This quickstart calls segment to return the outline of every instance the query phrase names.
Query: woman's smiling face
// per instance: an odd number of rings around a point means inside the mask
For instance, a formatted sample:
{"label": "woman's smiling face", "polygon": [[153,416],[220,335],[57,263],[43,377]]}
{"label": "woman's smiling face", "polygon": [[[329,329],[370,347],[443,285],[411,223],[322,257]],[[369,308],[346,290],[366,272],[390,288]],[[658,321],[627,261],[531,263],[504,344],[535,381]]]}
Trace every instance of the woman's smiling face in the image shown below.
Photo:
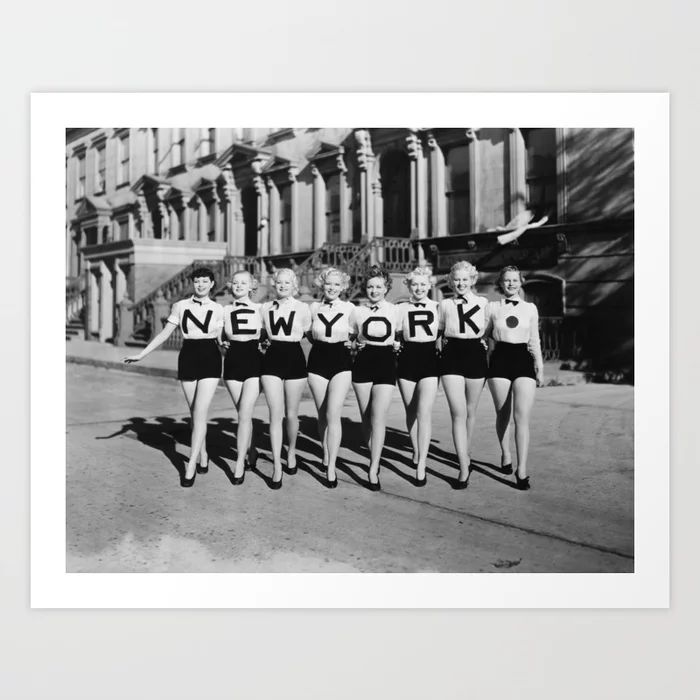
{"label": "woman's smiling face", "polygon": [[502,281],[502,287],[506,296],[512,296],[518,293],[522,285],[520,273],[516,271],[509,271],[504,274]]}
{"label": "woman's smiling face", "polygon": [[292,296],[294,292],[294,288],[293,273],[289,272],[278,273],[275,283],[275,290],[279,298],[286,298]]}
{"label": "woman's smiling face", "polygon": [[340,275],[336,273],[332,273],[327,276],[324,282],[323,287],[324,298],[330,301],[337,299],[342,291],[342,281]]}
{"label": "woman's smiling face", "polygon": [[208,277],[196,277],[193,281],[193,285],[195,296],[200,297],[206,297],[214,286],[214,282]]}
{"label": "woman's smiling face", "polygon": [[243,298],[251,293],[251,281],[248,272],[234,274],[231,285],[233,296],[238,299]]}
{"label": "woman's smiling face", "polygon": [[452,275],[452,285],[455,292],[458,296],[463,296],[471,290],[473,286],[472,279],[472,275],[468,272],[464,270],[457,270]]}
{"label": "woman's smiling face", "polygon": [[372,303],[377,303],[383,300],[387,292],[387,288],[385,280],[381,277],[373,277],[368,280],[366,286],[366,290],[368,298]]}
{"label": "woman's smiling face", "polygon": [[430,290],[430,282],[429,278],[423,275],[416,275],[411,278],[408,285],[413,299],[417,301],[420,301],[427,297]]}

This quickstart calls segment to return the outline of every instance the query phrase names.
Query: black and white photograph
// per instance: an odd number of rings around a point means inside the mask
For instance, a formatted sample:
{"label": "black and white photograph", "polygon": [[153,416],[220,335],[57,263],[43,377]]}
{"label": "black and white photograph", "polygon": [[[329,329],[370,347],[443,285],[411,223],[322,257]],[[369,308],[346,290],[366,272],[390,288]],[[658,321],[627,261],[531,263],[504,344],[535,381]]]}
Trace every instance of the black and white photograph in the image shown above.
{"label": "black and white photograph", "polygon": [[65,574],[491,574],[493,580],[518,574],[635,574],[635,127],[565,126],[539,126],[178,127],[144,126],[65,127]]}

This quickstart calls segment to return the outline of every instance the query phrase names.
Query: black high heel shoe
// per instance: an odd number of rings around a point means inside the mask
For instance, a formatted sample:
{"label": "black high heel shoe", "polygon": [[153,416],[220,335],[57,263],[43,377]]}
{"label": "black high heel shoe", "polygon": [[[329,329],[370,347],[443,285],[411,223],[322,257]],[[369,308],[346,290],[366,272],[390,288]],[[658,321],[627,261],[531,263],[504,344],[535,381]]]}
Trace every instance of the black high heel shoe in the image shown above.
{"label": "black high heel shoe", "polygon": [[298,470],[296,466],[292,468],[286,466],[283,468],[283,472],[291,476],[296,474]]}
{"label": "black high heel shoe", "polygon": [[456,490],[463,490],[468,488],[471,472],[470,470],[466,479],[462,480],[458,477],[453,487]]}
{"label": "black high heel shoe", "polygon": [[209,470],[209,460],[207,457],[207,461],[205,465],[198,464],[196,468],[196,473],[201,474],[206,474]]}
{"label": "black high heel shoe", "polygon": [[370,491],[377,492],[381,490],[381,485],[379,479],[378,472],[377,475],[377,480],[376,482],[372,482],[368,475],[368,486]]}
{"label": "black high heel shoe", "polygon": [[280,476],[279,480],[275,481],[277,480],[272,479],[270,487],[272,490],[277,490],[281,489],[282,485],[282,476]]}
{"label": "black high heel shoe", "polygon": [[336,476],[333,480],[326,478],[326,487],[330,489],[334,489],[338,486],[338,482],[337,475]]}
{"label": "black high heel shoe", "polygon": [[517,489],[523,491],[531,489],[530,480],[528,476],[521,478],[516,472],[515,476],[516,480],[516,485]]}
{"label": "black high heel shoe", "polygon": [[415,477],[415,485],[418,487],[423,487],[426,485],[427,481],[427,476],[425,475],[421,478]]}
{"label": "black high heel shoe", "polygon": [[513,466],[511,461],[510,463],[501,466],[501,470],[503,474],[508,475],[512,474],[513,472]]}
{"label": "black high heel shoe", "polygon": [[180,478],[180,483],[181,487],[186,488],[191,488],[194,484],[197,472],[195,469],[195,472],[191,478],[186,478],[184,471]]}
{"label": "black high heel shoe", "polygon": [[242,475],[238,477],[237,477],[233,474],[231,481],[233,485],[241,485],[244,483],[245,475],[245,470]]}

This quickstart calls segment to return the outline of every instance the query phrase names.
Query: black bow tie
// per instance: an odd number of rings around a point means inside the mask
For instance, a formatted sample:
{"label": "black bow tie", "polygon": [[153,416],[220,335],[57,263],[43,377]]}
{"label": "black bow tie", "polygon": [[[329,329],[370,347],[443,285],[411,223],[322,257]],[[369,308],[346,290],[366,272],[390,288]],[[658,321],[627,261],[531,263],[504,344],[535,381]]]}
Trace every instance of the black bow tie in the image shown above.
{"label": "black bow tie", "polygon": [[455,298],[455,303],[459,304],[463,304],[467,303],[467,300],[463,297],[458,296],[456,297]]}
{"label": "black bow tie", "polygon": [[378,311],[379,306],[378,305],[374,305],[370,307],[371,312],[372,311]]}
{"label": "black bow tie", "polygon": [[274,302],[273,300],[273,308],[278,309],[279,309],[280,304],[279,301],[275,300]]}
{"label": "black bow tie", "polygon": [[329,301],[324,299],[322,303],[322,305],[326,305],[330,307],[334,304],[336,300],[331,300]]}
{"label": "black bow tie", "polygon": [[236,300],[235,305],[236,307],[240,306],[242,307],[246,307],[247,305],[246,303],[242,302],[237,302]]}
{"label": "black bow tie", "polygon": [[417,307],[426,307],[426,303],[418,302],[413,302],[413,305]]}
{"label": "black bow tie", "polygon": [[192,302],[197,304],[201,306],[204,302],[198,300],[194,298],[192,298]]}
{"label": "black bow tie", "polygon": [[519,302],[518,300],[506,299],[505,302],[507,304],[517,305]]}

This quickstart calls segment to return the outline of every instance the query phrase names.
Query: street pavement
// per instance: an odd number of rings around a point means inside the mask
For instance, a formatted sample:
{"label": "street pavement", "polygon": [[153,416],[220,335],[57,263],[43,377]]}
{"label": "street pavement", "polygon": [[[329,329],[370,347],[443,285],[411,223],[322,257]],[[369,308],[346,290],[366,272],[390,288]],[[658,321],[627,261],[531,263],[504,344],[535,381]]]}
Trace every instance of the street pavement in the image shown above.
{"label": "street pavement", "polygon": [[197,476],[193,489],[180,488],[178,470],[183,467],[189,444],[189,417],[178,381],[169,378],[92,365],[67,363],[67,571],[84,572],[633,572],[633,387],[589,384],[538,388],[531,429],[530,473],[533,489],[524,493],[513,488],[513,477],[500,474],[491,397],[485,388],[479,407],[472,458],[475,468],[466,491],[451,488],[459,470],[453,455],[449,413],[442,390],[436,399],[427,487],[415,488],[403,408],[397,389],[389,412],[387,438],[381,475],[382,491],[375,494],[366,488],[367,453],[360,445],[359,416],[352,389],[346,398],[338,489],[328,490],[323,484],[313,402],[305,398],[301,404],[300,469],[295,476],[285,475],[282,490],[271,491],[267,410],[262,396],[255,409],[255,426],[262,452],[255,471],[248,471],[242,487],[230,483],[235,455],[235,413],[223,384],[218,388],[211,407],[207,441],[210,458],[210,473]]}

